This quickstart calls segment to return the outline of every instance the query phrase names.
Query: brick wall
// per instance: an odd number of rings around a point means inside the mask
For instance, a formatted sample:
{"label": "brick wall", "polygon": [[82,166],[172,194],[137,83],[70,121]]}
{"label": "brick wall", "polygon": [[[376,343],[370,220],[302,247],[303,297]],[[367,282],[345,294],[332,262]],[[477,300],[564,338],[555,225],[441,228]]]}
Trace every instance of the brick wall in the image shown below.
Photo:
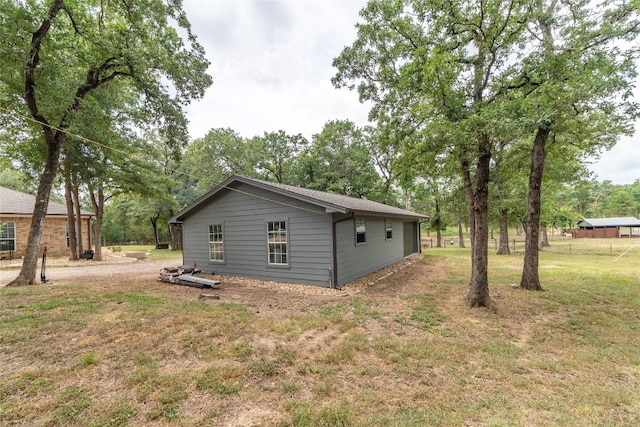
{"label": "brick wall", "polygon": [[[48,216],[45,221],[44,229],[40,244],[39,253],[41,254],[46,245],[48,255],[53,256],[69,256],[70,253],[67,247],[66,232],[66,227],[67,221],[66,217],[60,217]],[[2,215],[0,218],[0,222],[15,222],[16,246],[14,257],[22,257],[26,254],[28,236],[31,223],[31,217],[14,217]],[[84,250],[89,249],[89,237],[88,233],[89,219],[83,219],[82,231],[83,245]]]}

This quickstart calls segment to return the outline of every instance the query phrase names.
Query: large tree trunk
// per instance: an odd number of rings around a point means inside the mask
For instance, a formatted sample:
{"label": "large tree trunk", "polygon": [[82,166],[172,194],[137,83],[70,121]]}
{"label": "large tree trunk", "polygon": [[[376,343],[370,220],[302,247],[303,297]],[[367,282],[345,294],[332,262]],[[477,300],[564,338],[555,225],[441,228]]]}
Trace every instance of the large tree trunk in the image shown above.
{"label": "large tree trunk", "polygon": [[104,197],[104,193],[101,187],[94,191],[93,185],[88,184],[90,196],[95,215],[94,238],[95,243],[94,260],[101,261],[102,259],[101,249],[102,245],[102,241],[101,230],[103,221],[104,205],[105,198]]}
{"label": "large tree trunk", "polygon": [[159,248],[160,243],[159,232],[157,224],[158,219],[160,215],[159,213],[154,217],[150,217],[150,221],[152,225],[154,237],[155,245],[156,248]]}
{"label": "large tree trunk", "polygon": [[74,206],[72,195],[70,172],[70,162],[68,156],[65,155],[64,167],[65,196],[67,215],[67,230],[69,242],[69,252],[70,250],[69,259],[72,260],[78,260],[78,253],[76,233]]}
{"label": "large tree trunk", "polygon": [[49,6],[47,15],[43,20],[40,26],[32,33],[29,52],[27,58],[24,77],[25,89],[24,97],[26,105],[32,117],[41,127],[47,147],[47,153],[44,170],[40,178],[27,244],[27,248],[20,273],[16,279],[9,284],[13,286],[29,285],[34,284],[39,249],[51,191],[60,163],[60,153],[67,136],[65,132],[69,125],[68,121],[73,112],[77,111],[80,107],[82,99],[92,90],[111,79],[98,79],[95,70],[88,70],[86,81],[81,83],[76,90],[74,100],[64,111],[57,126],[52,126],[45,116],[39,110],[36,93],[36,78],[40,60],[40,52],[43,41],[46,37],[52,25],[53,21],[64,6],[64,0],[53,0]]}
{"label": "large tree trunk", "polygon": [[524,263],[520,286],[525,289],[532,290],[542,290],[538,276],[539,256],[538,241],[540,233],[541,190],[545,157],[545,151],[546,143],[550,134],[550,129],[546,128],[539,128],[536,134],[532,150],[531,170],[530,172],[528,196],[528,210],[527,221],[525,225],[526,229],[525,248]]}
{"label": "large tree trunk", "polygon": [[40,244],[45,222],[51,190],[58,168],[62,141],[55,140],[48,144],[47,158],[43,172],[40,178],[29,234],[27,241],[27,247],[25,255],[19,275],[7,286],[17,286],[34,285],[38,261]]}
{"label": "large tree trunk", "polygon": [[81,207],[79,199],[79,190],[78,185],[77,180],[72,180],[72,195],[76,212],[77,247],[78,251],[78,256],[84,252],[83,238],[82,223]]}
{"label": "large tree trunk", "polygon": [[508,210],[503,208],[500,212],[499,225],[500,232],[499,239],[499,247],[497,253],[499,255],[510,255],[509,243],[508,236]]}
{"label": "large tree trunk", "polygon": [[466,302],[469,307],[489,306],[490,302],[488,280],[488,202],[491,152],[490,151],[490,143],[486,135],[480,135],[478,145],[478,163],[476,173],[476,190],[474,196],[474,204],[472,207],[475,212],[474,217],[472,252],[472,270],[471,281],[468,294],[466,298]]}
{"label": "large tree trunk", "polygon": [[170,224],[171,251],[182,250],[182,230],[180,224]]}
{"label": "large tree trunk", "polygon": [[39,182],[29,234],[27,241],[27,248],[18,277],[8,284],[11,286],[35,285],[35,280],[40,244],[45,222],[51,190],[59,167],[61,149],[66,137],[64,130],[67,126],[66,121],[66,114],[62,119],[58,128],[54,131],[45,117],[40,113],[37,103],[35,90],[36,86],[36,73],[40,60],[40,48],[43,40],[49,31],[53,20],[63,7],[63,0],[55,0],[50,6],[46,17],[32,35],[30,49],[24,75],[25,90],[24,98],[31,115],[42,128],[47,150],[45,165]]}
{"label": "large tree trunk", "polygon": [[[182,246],[181,226],[178,224],[169,224],[169,230],[170,246],[172,251],[181,250]],[[169,212],[169,218],[172,218],[174,215],[174,211],[170,207]]]}

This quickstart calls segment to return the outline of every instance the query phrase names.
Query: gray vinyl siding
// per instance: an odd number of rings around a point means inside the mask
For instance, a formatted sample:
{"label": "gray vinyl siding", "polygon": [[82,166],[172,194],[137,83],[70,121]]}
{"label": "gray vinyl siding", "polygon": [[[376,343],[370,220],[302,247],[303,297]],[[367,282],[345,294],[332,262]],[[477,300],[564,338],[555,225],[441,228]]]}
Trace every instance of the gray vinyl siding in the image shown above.
{"label": "gray vinyl siding", "polygon": [[[184,241],[183,260],[186,265],[195,265],[205,271],[223,275],[250,277],[260,280],[308,284],[329,287],[332,251],[331,243],[331,216],[319,211],[318,207],[242,184],[238,189],[247,193],[256,194],[260,197],[255,197],[235,191],[223,191],[212,201],[183,220],[183,237]],[[287,244],[288,266],[278,266],[268,265],[267,254],[267,221],[287,221]],[[208,227],[215,224],[223,224],[224,242],[224,262],[209,261]]]}
{"label": "gray vinyl siding", "polygon": [[416,253],[420,252],[419,235],[419,224],[416,222],[405,222],[403,226],[404,244],[404,255],[407,256]]}
{"label": "gray vinyl siding", "polygon": [[355,228],[353,220],[336,223],[337,274],[338,287],[399,261],[403,259],[404,250],[403,237],[403,223],[401,219],[386,219],[392,222],[393,239],[386,239],[385,219],[376,217],[356,217],[366,221],[366,243],[360,244],[355,244]]}

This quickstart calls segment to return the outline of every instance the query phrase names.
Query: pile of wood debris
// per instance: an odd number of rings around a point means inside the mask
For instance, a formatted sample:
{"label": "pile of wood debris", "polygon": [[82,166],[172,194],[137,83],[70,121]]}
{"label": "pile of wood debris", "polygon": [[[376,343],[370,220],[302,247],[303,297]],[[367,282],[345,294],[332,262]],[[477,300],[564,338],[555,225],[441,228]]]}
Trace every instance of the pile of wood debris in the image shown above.
{"label": "pile of wood debris", "polygon": [[202,271],[196,267],[182,266],[176,267],[166,267],[160,270],[159,281],[175,284],[200,288],[215,289],[219,289],[220,281],[199,277],[198,276]]}

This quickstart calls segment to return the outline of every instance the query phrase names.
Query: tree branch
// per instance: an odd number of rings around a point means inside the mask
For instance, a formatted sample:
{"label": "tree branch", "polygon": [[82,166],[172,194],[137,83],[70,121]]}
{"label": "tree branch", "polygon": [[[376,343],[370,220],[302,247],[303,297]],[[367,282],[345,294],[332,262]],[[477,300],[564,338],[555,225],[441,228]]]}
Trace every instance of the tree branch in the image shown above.
{"label": "tree branch", "polygon": [[32,34],[31,48],[29,54],[29,59],[26,65],[25,76],[25,100],[33,118],[39,122],[44,132],[46,141],[49,142],[53,136],[52,130],[47,120],[40,112],[37,104],[35,92],[35,73],[40,61],[40,52],[42,41],[48,33],[51,27],[52,22],[63,7],[63,0],[55,0],[50,7],[46,17],[39,28]]}

